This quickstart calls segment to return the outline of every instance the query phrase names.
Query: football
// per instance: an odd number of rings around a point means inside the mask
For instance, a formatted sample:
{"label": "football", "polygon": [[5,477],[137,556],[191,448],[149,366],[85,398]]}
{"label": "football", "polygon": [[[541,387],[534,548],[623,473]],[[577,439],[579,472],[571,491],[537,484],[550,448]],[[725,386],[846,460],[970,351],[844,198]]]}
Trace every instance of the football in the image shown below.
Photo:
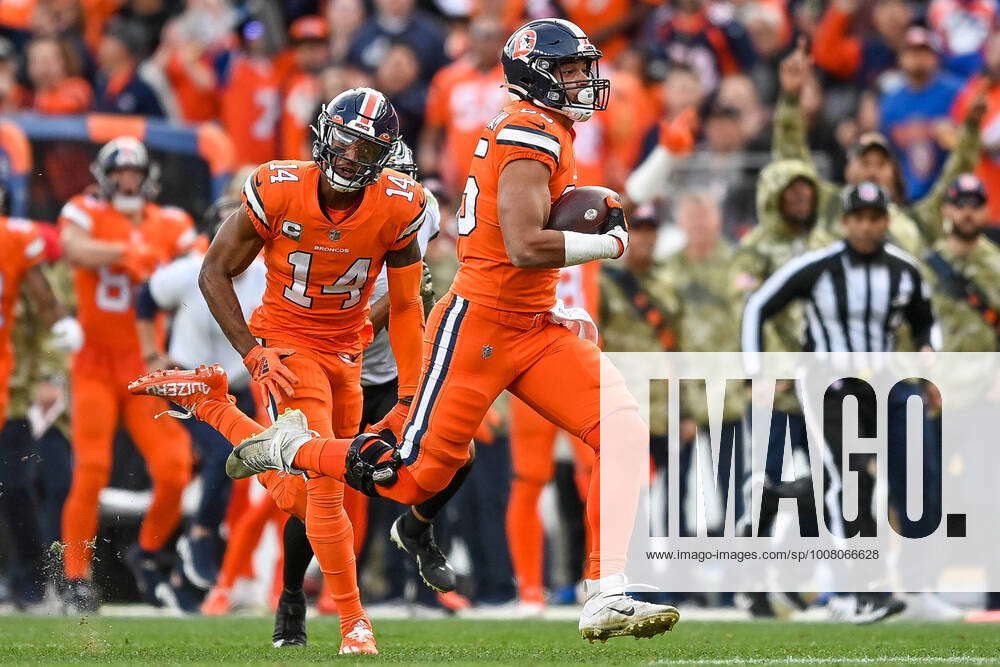
{"label": "football", "polygon": [[560,197],[552,206],[546,228],[558,231],[571,231],[591,234],[598,233],[609,212],[605,199],[609,194],[620,202],[620,195],[609,188],[598,186],[585,186],[571,190]]}

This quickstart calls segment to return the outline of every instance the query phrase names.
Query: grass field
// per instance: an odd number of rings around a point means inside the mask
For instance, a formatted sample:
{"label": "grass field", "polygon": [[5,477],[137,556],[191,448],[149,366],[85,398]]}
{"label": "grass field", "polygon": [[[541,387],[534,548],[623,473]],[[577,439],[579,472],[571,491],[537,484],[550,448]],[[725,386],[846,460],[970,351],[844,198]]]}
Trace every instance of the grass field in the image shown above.
{"label": "grass field", "polygon": [[136,619],[124,618],[32,618],[9,616],[0,618],[0,664],[77,662],[147,664],[203,663],[224,664],[284,664],[338,660],[360,660],[408,663],[570,664],[574,663],[665,664],[1000,664],[1000,630],[996,626],[902,622],[863,627],[818,623],[762,622],[681,622],[670,634],[650,640],[614,639],[605,644],[590,644],[576,636],[575,623],[553,622],[458,620],[412,621],[379,621],[376,628],[382,653],[376,658],[365,656],[337,657],[339,642],[335,619],[309,619],[309,647],[274,649],[269,644],[271,623],[263,618]]}

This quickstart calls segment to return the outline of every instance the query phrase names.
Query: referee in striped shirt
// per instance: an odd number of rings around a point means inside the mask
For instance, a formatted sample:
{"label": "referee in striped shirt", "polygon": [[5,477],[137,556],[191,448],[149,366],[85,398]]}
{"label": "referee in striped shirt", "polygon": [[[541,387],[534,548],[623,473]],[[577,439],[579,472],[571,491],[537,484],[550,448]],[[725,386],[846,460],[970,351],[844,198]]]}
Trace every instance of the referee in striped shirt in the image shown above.
{"label": "referee in striped shirt", "polygon": [[[742,324],[742,345],[748,372],[755,374],[759,369],[763,324],[795,300],[803,303],[807,319],[803,351],[861,353],[894,351],[897,331],[903,320],[908,323],[917,347],[926,350],[941,348],[941,335],[932,310],[928,286],[922,278],[915,258],[886,241],[889,225],[889,195],[875,183],[865,182],[846,188],[842,195],[844,239],[789,261],[764,282],[746,303]],[[824,457],[828,472],[825,492],[827,524],[843,537],[876,535],[876,523],[871,509],[875,483],[866,466],[853,467],[858,473],[858,516],[850,522],[844,519],[841,482],[842,450],[841,415],[836,411],[824,417],[824,440],[830,455]],[[901,611],[905,605],[895,598],[861,594],[833,599],[829,608],[840,619],[858,622],[871,622]],[[889,419],[906,421],[906,399],[922,390],[918,384],[889,397]],[[844,379],[830,389],[841,398],[865,391],[861,380]],[[925,466],[940,465],[940,447],[927,437],[928,428],[924,428]],[[859,415],[860,437],[874,437],[876,415],[864,410]],[[888,448],[906,447],[905,439],[888,442]],[[934,477],[930,470],[925,470],[925,480]]]}
{"label": "referee in striped shirt", "polygon": [[762,344],[762,329],[765,322],[795,300],[804,302],[807,326],[803,350],[823,352],[886,352],[895,350],[896,331],[904,318],[908,322],[918,348],[940,348],[940,333],[932,311],[928,286],[923,280],[915,259],[886,240],[889,225],[888,194],[874,182],[864,182],[844,189],[842,225],[845,239],[791,260],[766,280],[747,302],[742,323],[742,347],[751,371],[755,371]]}

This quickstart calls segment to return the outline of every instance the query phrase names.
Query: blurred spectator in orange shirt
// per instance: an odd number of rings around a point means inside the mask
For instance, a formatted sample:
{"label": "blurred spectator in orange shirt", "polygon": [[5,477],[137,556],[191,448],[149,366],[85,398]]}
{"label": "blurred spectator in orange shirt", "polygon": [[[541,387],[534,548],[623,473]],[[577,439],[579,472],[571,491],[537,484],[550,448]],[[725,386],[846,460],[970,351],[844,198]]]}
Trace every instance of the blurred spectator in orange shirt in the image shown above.
{"label": "blurred spectator in orange shirt", "polygon": [[469,28],[469,51],[460,59],[439,71],[432,80],[427,99],[425,125],[419,142],[419,164],[425,177],[438,175],[449,193],[455,194],[463,189],[474,149],[484,126],[510,98],[503,84],[503,73],[498,61],[498,55],[506,39],[506,28],[498,20],[483,15],[473,20]]}
{"label": "blurred spectator in orange shirt", "polygon": [[1000,225],[1000,33],[993,33],[986,42],[983,74],[972,78],[965,86],[957,98],[951,110],[952,120],[957,124],[961,123],[967,113],[968,108],[981,89],[985,88],[987,105],[986,110],[981,122],[982,154],[975,171],[986,187],[990,221],[995,225]]}
{"label": "blurred spectator in orange shirt", "polygon": [[10,31],[14,31],[22,33],[27,33],[31,27],[32,18],[34,13],[37,0],[2,0],[0,3],[0,27]]}
{"label": "blurred spectator in orange shirt", "polygon": [[281,159],[309,160],[311,156],[311,138],[310,125],[315,119],[314,112],[319,101],[319,85],[318,76],[329,61],[329,28],[326,20],[319,16],[310,15],[301,17],[293,22],[289,29],[294,59],[294,73],[283,92],[283,103],[280,123]]}
{"label": "blurred spectator in orange shirt", "polygon": [[12,42],[5,38],[0,37],[0,113],[9,113],[21,109],[27,105],[28,99],[27,93],[17,81],[18,59]]}
{"label": "blurred spectator in orange shirt", "polygon": [[161,68],[173,91],[181,120],[193,123],[202,122],[216,118],[219,112],[219,79],[214,65],[218,56],[235,47],[232,29],[236,15],[227,5],[215,2],[201,3],[190,2],[183,13],[165,26],[160,46],[154,58]]}
{"label": "blurred spectator in orange shirt", "polygon": [[[628,38],[650,15],[653,8],[662,4],[664,0],[604,0],[596,2],[592,0],[557,0],[550,2],[526,0],[506,0],[502,17],[510,32],[529,20],[556,16],[563,17],[578,25],[604,53],[604,65],[614,63],[627,44]],[[484,6],[491,4],[489,0],[481,0]]]}
{"label": "blurred spectator in orange shirt", "polygon": [[108,113],[139,115],[149,117],[162,117],[164,113],[160,100],[152,87],[138,75],[137,66],[143,55],[144,47],[144,30],[139,26],[116,18],[107,24],[97,51],[98,69],[96,80],[96,97],[95,110]]}
{"label": "blurred spectator in orange shirt", "polygon": [[259,164],[276,158],[278,149],[278,120],[280,113],[280,103],[277,79],[261,22],[253,20],[245,23],[240,32],[242,48],[232,54],[222,94],[221,121],[234,144],[238,164]]}
{"label": "blurred spectator in orange shirt", "polygon": [[89,84],[82,78],[77,76],[78,65],[71,49],[60,39],[53,37],[38,37],[29,42],[27,50],[28,75],[34,91],[34,109],[39,112],[53,114],[68,114],[79,113],[89,110],[93,102],[93,93]]}
{"label": "blurred spectator in orange shirt", "polygon": [[[603,134],[602,151],[599,158],[603,166],[604,182],[598,183],[619,191],[624,185],[625,179],[639,158],[645,137],[656,122],[663,106],[655,91],[649,90],[642,80],[634,73],[633,68],[619,68],[605,72],[612,83],[613,92],[606,111],[595,115]],[[635,55],[633,51],[629,50],[622,53],[631,57]]]}
{"label": "blurred spectator in orange shirt", "polygon": [[[833,0],[829,5],[818,27],[813,41],[812,54],[818,66],[838,79],[850,80],[864,86],[872,86],[883,73],[897,66],[897,53],[903,45],[905,35],[913,19],[913,12],[906,0],[876,0],[871,6],[858,0]],[[872,30],[865,31],[861,19],[862,11],[870,9]]]}

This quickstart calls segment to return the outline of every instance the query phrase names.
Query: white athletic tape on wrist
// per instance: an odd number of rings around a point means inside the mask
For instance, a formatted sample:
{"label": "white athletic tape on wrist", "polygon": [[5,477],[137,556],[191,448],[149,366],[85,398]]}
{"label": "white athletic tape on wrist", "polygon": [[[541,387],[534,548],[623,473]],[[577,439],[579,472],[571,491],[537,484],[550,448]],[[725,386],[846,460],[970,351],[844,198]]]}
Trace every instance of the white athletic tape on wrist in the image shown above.
{"label": "white athletic tape on wrist", "polygon": [[601,259],[611,259],[619,257],[623,250],[624,244],[621,240],[610,234],[587,234],[569,231],[564,231],[565,266],[571,266]]}

